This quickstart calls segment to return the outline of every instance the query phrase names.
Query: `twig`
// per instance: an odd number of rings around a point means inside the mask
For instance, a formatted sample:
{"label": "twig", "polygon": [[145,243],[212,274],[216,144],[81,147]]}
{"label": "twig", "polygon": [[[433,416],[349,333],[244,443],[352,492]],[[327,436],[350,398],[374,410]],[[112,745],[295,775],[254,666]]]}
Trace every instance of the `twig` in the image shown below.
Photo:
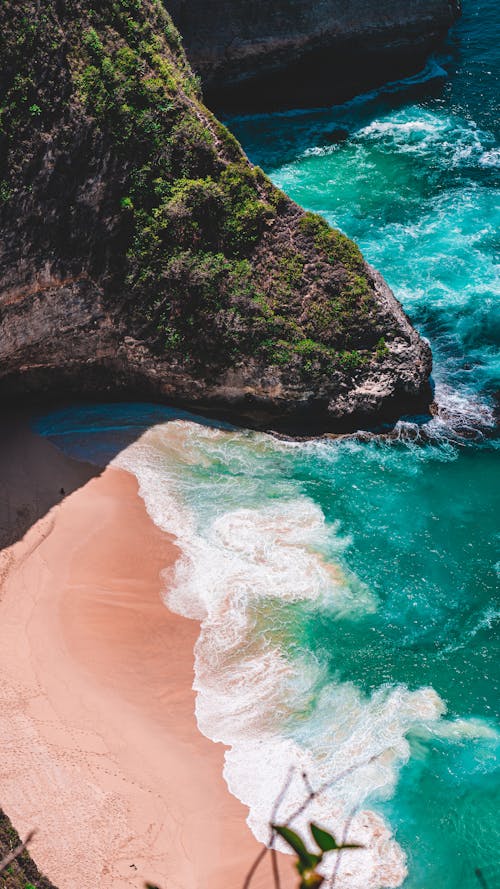
{"label": "twig", "polygon": [[[255,873],[257,869],[274,843],[275,833],[271,826],[270,831],[269,846],[265,846],[258,855],[252,865],[245,879],[242,889],[248,889]],[[283,786],[278,796],[275,801],[271,815],[271,824],[275,822],[278,810],[288,790],[295,770],[293,765],[288,772]],[[279,881],[277,886],[279,887]]]}
{"label": "twig", "polygon": [[271,848],[271,858],[273,874],[275,889],[281,889],[281,885],[278,864],[278,858],[277,853],[275,848]]}
{"label": "twig", "polygon": [[[287,773],[283,787],[274,804],[271,816],[270,825],[275,824],[277,819],[278,810],[286,795],[290,786],[295,770],[295,766],[291,766]],[[271,834],[270,843],[274,839],[275,833],[271,826]]]}
{"label": "twig", "polygon": [[11,863],[23,853],[33,838],[36,832],[35,830],[32,830],[27,836],[24,842],[22,842],[13,850],[4,857],[0,862],[0,873],[4,871]]}
{"label": "twig", "polygon": [[285,823],[288,826],[307,809],[311,802],[318,796],[326,790],[338,783],[354,771],[370,764],[382,755],[381,753],[372,755],[368,760],[361,763],[354,764],[333,778],[324,782],[315,790],[311,789],[311,791],[306,799],[296,811],[291,814]]}
{"label": "twig", "polygon": [[264,858],[270,850],[267,846],[264,846],[259,854],[253,863],[246,877],[243,885],[243,889],[247,889],[250,885],[252,879],[257,869]]}
{"label": "twig", "polygon": [[[370,764],[383,754],[373,754],[367,761],[354,764],[333,778],[324,782],[314,791],[305,772],[302,776],[308,790],[308,795],[305,801],[290,815],[284,824],[287,826],[304,812],[316,797],[342,780],[353,772]],[[271,827],[270,831],[269,846],[263,848],[253,863],[244,882],[242,889],[248,889],[255,873],[268,851],[274,851],[273,846],[276,832]],[[293,765],[289,770],[282,789],[274,804],[271,819],[271,824],[276,823],[278,810],[289,788],[295,769]]]}
{"label": "twig", "polygon": [[[333,889],[337,878],[340,866],[341,857],[343,850],[339,849],[336,857],[335,864],[327,889]],[[348,833],[357,810],[358,806],[356,806],[351,811],[345,823],[342,838],[342,845],[346,843]]]}
{"label": "twig", "polygon": [[313,793],[314,793],[314,791],[308,777],[306,771],[302,772],[302,777],[307,791],[309,795]]}

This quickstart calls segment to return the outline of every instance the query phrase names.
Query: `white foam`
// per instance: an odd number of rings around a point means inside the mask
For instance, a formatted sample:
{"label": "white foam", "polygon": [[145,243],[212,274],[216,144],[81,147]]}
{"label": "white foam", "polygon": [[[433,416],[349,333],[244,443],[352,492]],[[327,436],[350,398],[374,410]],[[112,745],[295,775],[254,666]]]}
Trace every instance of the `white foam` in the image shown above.
{"label": "white foam", "polygon": [[481,156],[479,160],[480,165],[484,167],[496,167],[500,166],[500,149],[496,148],[492,148],[492,149],[485,151]]}
{"label": "white foam", "polygon": [[491,134],[481,130],[472,122],[458,117],[433,111],[426,111],[419,106],[409,107],[402,110],[388,113],[385,117],[377,119],[359,130],[354,136],[355,142],[374,141],[381,146],[390,149],[397,148],[399,153],[417,155],[432,156],[433,163],[440,162],[445,168],[463,166],[495,166],[498,162],[498,152],[491,147],[494,140]]}
{"label": "white foam", "polygon": [[444,383],[437,383],[435,397],[438,408],[438,416],[434,419],[432,428],[437,433],[440,426],[445,430],[459,429],[469,431],[471,435],[478,435],[480,428],[494,428],[496,422],[493,409],[486,401],[474,393],[458,389]]}
{"label": "white foam", "polygon": [[[114,463],[135,473],[147,508],[155,523],[176,537],[183,553],[167,583],[166,601],[172,609],[202,622],[195,652],[196,715],[202,733],[228,746],[223,774],[231,791],[250,808],[248,823],[257,838],[267,841],[272,810],[291,764],[297,768],[277,817],[281,822],[290,817],[306,795],[302,771],[315,788],[349,768],[353,770],[336,785],[326,789],[293,824],[304,834],[311,819],[320,822],[341,836],[354,808],[348,839],[364,844],[364,850],[343,853],[336,885],[345,889],[377,889],[400,886],[406,875],[405,857],[382,817],[365,806],[370,799],[388,798],[394,791],[400,767],[411,756],[407,733],[435,732],[441,724],[445,707],[433,688],[410,691],[403,686],[380,688],[367,698],[353,683],[329,681],[325,667],[310,653],[288,649],[289,625],[283,619],[283,605],[305,602],[340,613],[374,610],[377,601],[361,584],[354,597],[341,570],[322,555],[333,534],[320,509],[306,497],[286,496],[273,500],[256,499],[250,506],[230,508],[223,495],[217,505],[217,465],[224,459],[255,473],[265,452],[279,453],[281,445],[263,436],[205,428],[181,420],[152,428],[117,457]],[[452,732],[475,732],[468,721],[466,727],[456,724]],[[211,490],[206,489],[198,467],[207,470]],[[236,484],[244,485],[243,473],[237,475]],[[237,503],[230,490],[225,497]]]}

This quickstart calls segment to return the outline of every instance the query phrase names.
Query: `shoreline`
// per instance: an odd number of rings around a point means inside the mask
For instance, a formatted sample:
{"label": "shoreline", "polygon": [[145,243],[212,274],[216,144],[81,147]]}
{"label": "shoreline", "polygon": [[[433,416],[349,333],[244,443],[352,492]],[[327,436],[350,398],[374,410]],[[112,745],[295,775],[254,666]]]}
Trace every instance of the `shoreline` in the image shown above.
{"label": "shoreline", "polygon": [[[72,464],[74,491],[39,519],[22,538],[0,554],[2,573],[0,612],[3,642],[0,650],[1,710],[2,781],[0,802],[20,833],[39,828],[30,850],[39,867],[61,889],[121,889],[142,887],[147,879],[164,889],[238,889],[260,848],[245,822],[247,809],[229,793],[222,776],[224,749],[199,733],[194,714],[193,647],[198,635],[198,623],[171,613],[162,602],[160,571],[174,564],[178,551],[172,540],[152,523],[138,494],[136,478],[123,470],[110,467],[89,481],[89,469],[82,463],[79,488],[76,463],[24,428],[20,435],[29,436],[30,484],[36,475],[36,453],[46,474],[48,447],[53,452],[51,469]],[[266,889],[271,881],[270,865],[264,863],[251,886]],[[293,886],[291,859],[280,855],[283,887]],[[8,474],[10,461],[4,459],[1,472]],[[11,463],[24,457],[13,449]]]}

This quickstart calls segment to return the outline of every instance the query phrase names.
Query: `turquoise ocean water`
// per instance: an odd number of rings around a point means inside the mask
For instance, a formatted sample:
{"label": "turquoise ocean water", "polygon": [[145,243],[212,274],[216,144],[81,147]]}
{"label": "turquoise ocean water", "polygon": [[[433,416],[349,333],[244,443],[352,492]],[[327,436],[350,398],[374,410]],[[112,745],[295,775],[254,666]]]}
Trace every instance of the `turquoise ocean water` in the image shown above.
{"label": "turquoise ocean water", "polygon": [[[366,889],[402,885],[407,889],[481,889],[477,867],[489,889],[500,887],[500,813],[499,506],[498,442],[492,410],[499,383],[500,308],[495,237],[498,230],[499,123],[495,111],[500,25],[494,0],[469,0],[444,56],[431,61],[422,75],[337,108],[230,119],[229,123],[251,156],[299,203],[319,212],[358,241],[368,259],[382,272],[434,350],[436,391],[444,415],[428,424],[425,441],[415,441],[402,422],[399,441],[279,442],[266,435],[197,423],[191,416],[145,404],[74,407],[41,418],[38,428],[71,454],[100,461],[111,459],[136,473],[146,505],[155,523],[177,535],[184,555],[173,576],[165,579],[168,606],[203,622],[196,652],[197,717],[202,732],[229,745],[225,773],[230,789],[250,806],[250,826],[263,838],[272,805],[290,764],[297,766],[282,816],[304,795],[301,770],[316,784],[352,765],[355,771],[316,801],[309,814],[340,832],[352,813],[351,836],[367,843],[366,851],[345,854],[336,885],[344,889]],[[340,127],[347,131],[345,142],[332,143],[332,133]]]}

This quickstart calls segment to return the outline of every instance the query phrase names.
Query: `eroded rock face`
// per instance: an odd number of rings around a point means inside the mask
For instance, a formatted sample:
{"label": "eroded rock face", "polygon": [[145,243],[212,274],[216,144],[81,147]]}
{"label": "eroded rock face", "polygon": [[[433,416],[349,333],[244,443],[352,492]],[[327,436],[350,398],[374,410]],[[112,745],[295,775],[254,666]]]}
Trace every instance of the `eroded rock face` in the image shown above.
{"label": "eroded rock face", "polygon": [[301,102],[343,100],[366,88],[417,70],[427,55],[439,42],[460,13],[462,0],[324,0],[177,0],[163,0],[184,38],[187,54],[194,68],[201,75],[209,104],[238,107],[284,104],[295,106]]}
{"label": "eroded rock face", "polygon": [[272,185],[260,170],[251,166],[235,140],[205,108],[175,30],[161,3],[145,0],[141,4],[75,0],[5,0],[0,7],[0,108],[0,397],[76,395],[153,398],[227,416],[250,425],[305,432],[350,430],[428,408],[431,354],[383,281],[364,261],[357,247],[317,216],[305,213]]}

